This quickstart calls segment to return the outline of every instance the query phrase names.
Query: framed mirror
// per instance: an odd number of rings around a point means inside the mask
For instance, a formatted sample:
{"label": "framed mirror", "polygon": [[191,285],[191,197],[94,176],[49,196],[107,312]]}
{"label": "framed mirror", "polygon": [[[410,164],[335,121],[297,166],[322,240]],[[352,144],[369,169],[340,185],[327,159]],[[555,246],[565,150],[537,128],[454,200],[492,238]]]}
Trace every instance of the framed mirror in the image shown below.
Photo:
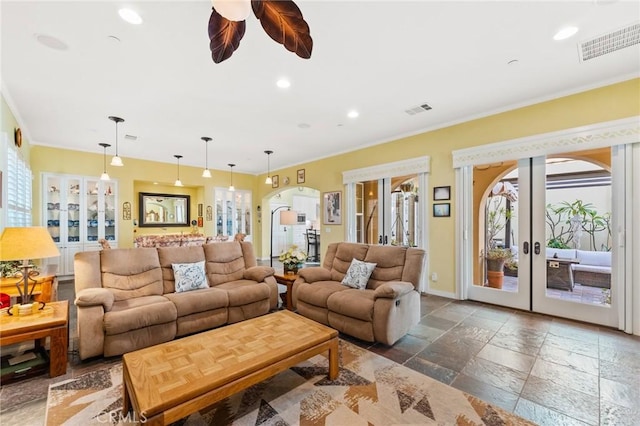
{"label": "framed mirror", "polygon": [[189,226],[190,210],[190,195],[149,193],[139,192],[139,227],[182,227]]}

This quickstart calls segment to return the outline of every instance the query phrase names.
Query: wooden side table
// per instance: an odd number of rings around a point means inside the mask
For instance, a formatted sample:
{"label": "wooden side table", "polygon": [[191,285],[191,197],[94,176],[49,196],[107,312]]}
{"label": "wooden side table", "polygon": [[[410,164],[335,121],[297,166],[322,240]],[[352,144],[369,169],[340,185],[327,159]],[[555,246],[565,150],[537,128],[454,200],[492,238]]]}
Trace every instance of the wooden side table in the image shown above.
{"label": "wooden side table", "polygon": [[36,349],[44,346],[46,337],[50,337],[49,366],[50,377],[55,377],[66,373],[67,365],[68,333],[68,300],[63,301],[47,303],[43,310],[27,316],[10,316],[4,311],[0,316],[0,346],[3,346],[30,340],[36,340]]}
{"label": "wooden side table", "polygon": [[[35,282],[35,288],[33,294],[33,300],[45,302],[50,302],[57,299],[57,265],[48,265],[40,274],[34,278]],[[23,283],[23,278],[15,278],[0,278],[0,293],[4,293],[9,295],[13,298],[18,298],[20,294],[15,284],[19,284],[22,289]],[[34,282],[30,280],[28,287],[30,291]]]}
{"label": "wooden side table", "polygon": [[274,276],[278,284],[286,285],[287,290],[285,294],[285,298],[284,302],[287,310],[293,311],[292,294],[292,290],[293,284],[298,277],[298,274],[293,274],[276,273]]}

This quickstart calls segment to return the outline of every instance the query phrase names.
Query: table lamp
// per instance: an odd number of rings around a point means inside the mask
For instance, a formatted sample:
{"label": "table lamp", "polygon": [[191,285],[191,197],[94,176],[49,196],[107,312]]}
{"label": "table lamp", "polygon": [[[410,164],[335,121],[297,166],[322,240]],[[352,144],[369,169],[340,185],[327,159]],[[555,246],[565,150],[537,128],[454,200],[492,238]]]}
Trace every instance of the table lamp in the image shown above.
{"label": "table lamp", "polygon": [[[26,304],[30,303],[31,297],[36,285],[36,281],[32,279],[40,273],[32,269],[34,265],[29,263],[29,259],[39,259],[60,256],[59,250],[45,227],[10,227],[5,229],[0,238],[0,261],[23,261],[22,265],[23,289],[20,282],[16,283],[19,292],[21,297],[21,303]],[[33,284],[30,293],[28,289],[28,284],[31,277]]]}

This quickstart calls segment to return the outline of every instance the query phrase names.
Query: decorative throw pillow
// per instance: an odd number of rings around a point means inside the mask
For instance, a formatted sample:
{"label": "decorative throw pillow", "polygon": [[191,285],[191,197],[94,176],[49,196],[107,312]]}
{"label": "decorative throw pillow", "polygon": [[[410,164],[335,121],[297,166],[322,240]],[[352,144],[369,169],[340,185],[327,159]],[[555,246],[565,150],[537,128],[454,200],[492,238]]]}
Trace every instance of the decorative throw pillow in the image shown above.
{"label": "decorative throw pillow", "polygon": [[204,267],[205,261],[200,261],[202,262],[177,264],[172,264],[175,280],[175,292],[184,292],[199,289],[204,289],[209,288]]}
{"label": "decorative throw pillow", "polygon": [[342,281],[343,284],[349,287],[360,289],[365,289],[370,276],[377,264],[375,263],[369,263],[356,259],[352,259],[351,265]]}

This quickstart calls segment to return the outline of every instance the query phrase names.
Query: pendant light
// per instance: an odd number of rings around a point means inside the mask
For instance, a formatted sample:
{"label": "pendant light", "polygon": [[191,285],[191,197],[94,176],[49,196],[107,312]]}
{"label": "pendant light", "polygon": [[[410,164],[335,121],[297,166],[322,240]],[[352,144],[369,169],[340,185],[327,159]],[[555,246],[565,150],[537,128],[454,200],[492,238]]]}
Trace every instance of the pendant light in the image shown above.
{"label": "pendant light", "polygon": [[236,164],[229,163],[228,165],[230,168],[230,185],[228,189],[230,191],[235,191],[235,189],[233,185],[233,168],[235,165]]}
{"label": "pendant light", "polygon": [[270,173],[270,155],[274,152],[271,150],[265,150],[264,153],[267,154],[268,158],[268,168],[267,177],[265,181],[265,184],[267,184],[271,185],[272,183],[272,179]]}
{"label": "pendant light", "polygon": [[182,187],[183,185],[180,179],[179,172],[179,164],[180,158],[184,157],[181,155],[174,155],[174,156],[177,160],[177,178],[173,186]]}
{"label": "pendant light", "polygon": [[119,157],[118,152],[118,123],[123,122],[124,122],[124,119],[114,116],[109,116],[108,118],[116,123],[116,133],[115,137],[116,145],[115,143],[116,151],[115,155],[112,159],[110,165],[120,167],[124,165],[122,159]]}
{"label": "pendant light", "polygon": [[202,174],[203,179],[204,178],[211,178],[211,173],[208,167],[208,142],[212,140],[212,138],[208,137],[201,137],[202,140],[205,141],[205,168]]}
{"label": "pendant light", "polygon": [[103,172],[100,178],[100,180],[106,181],[110,180],[110,178],[106,170],[106,148],[110,147],[112,145],[105,143],[99,143],[100,146],[103,147],[104,152],[103,155],[103,161],[104,165]]}

